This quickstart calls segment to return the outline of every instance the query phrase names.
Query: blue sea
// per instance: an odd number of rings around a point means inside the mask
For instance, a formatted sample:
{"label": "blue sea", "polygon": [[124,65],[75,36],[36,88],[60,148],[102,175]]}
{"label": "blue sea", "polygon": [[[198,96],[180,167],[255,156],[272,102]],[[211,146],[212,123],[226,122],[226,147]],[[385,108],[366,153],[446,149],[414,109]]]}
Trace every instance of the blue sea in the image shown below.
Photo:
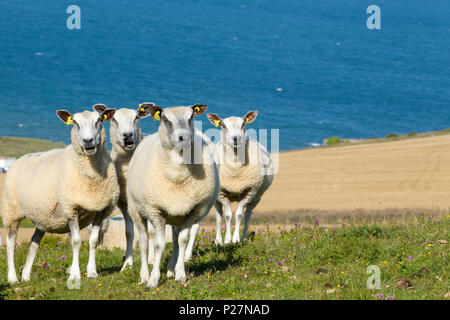
{"label": "blue sea", "polygon": [[[385,135],[391,132],[402,133],[438,130],[450,127],[450,0],[371,1],[355,0],[324,1],[320,0],[227,0],[179,0],[135,1],[113,0],[54,0],[36,1],[14,0],[0,3],[0,136],[18,136],[42,138],[69,143],[69,129],[56,118],[55,109],[65,109],[74,112],[89,108],[96,103],[103,103],[111,107],[137,107],[140,102],[152,101],[163,107],[199,103],[208,104],[209,110],[222,116],[244,115],[248,110],[260,110],[258,118],[251,126],[257,129],[280,129],[280,149],[285,150],[304,148],[333,135],[348,138],[366,138]],[[69,30],[66,25],[67,6],[77,4],[81,10],[81,30]],[[366,25],[368,5],[378,5],[381,10],[381,30],[369,30]],[[157,122],[146,118],[140,122],[146,134],[156,131]],[[202,116],[204,129],[211,127],[206,117]]]}

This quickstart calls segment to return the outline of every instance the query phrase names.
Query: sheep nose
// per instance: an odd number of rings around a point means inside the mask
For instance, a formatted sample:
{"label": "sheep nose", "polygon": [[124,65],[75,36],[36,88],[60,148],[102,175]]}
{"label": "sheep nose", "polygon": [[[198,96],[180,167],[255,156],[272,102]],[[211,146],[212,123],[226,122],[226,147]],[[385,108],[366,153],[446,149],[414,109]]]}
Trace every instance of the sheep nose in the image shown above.
{"label": "sheep nose", "polygon": [[236,143],[237,145],[238,139],[237,137],[233,137],[233,141],[235,145]]}
{"label": "sheep nose", "polygon": [[88,139],[83,139],[83,142],[87,145],[89,145],[93,143],[94,139],[92,138]]}
{"label": "sheep nose", "polygon": [[129,139],[132,138],[133,134],[134,133],[124,133],[123,135],[125,139]]}
{"label": "sheep nose", "polygon": [[179,140],[181,143],[184,139],[184,137],[183,136],[179,136]]}

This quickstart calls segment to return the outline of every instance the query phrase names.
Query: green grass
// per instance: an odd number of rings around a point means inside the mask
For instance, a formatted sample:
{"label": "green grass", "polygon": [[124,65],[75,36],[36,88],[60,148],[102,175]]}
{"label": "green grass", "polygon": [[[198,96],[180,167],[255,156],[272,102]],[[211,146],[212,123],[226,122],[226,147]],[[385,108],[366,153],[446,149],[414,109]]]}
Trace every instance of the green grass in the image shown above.
{"label": "green grass", "polygon": [[333,145],[338,144],[342,142],[340,138],[337,136],[331,136],[333,137],[328,138],[326,142],[327,145]]}
{"label": "green grass", "polygon": [[[376,136],[368,139],[362,139],[358,141],[350,141],[347,139],[342,139],[338,137],[334,136],[335,137],[330,137],[324,145],[319,147],[330,147],[351,145],[358,144],[366,144],[384,142],[403,140],[411,139],[424,138],[429,137],[446,135],[450,134],[450,128],[449,128],[438,131],[427,132],[421,133],[417,133],[413,131],[407,134],[390,133],[384,138],[380,138]],[[327,143],[330,139],[332,143]]]}
{"label": "green grass", "polygon": [[392,138],[396,138],[400,136],[396,133],[390,133],[386,135],[387,140],[388,139]]}
{"label": "green grass", "polygon": [[5,137],[0,137],[0,156],[5,157],[13,157],[17,158],[23,155],[36,152],[42,152],[57,148],[63,148],[66,146],[63,144],[44,140],[29,138]]}
{"label": "green grass", "polygon": [[[2,258],[0,264],[0,298],[7,299],[368,299],[375,300],[377,294],[398,299],[444,299],[449,289],[449,246],[450,215],[419,217],[409,216],[400,221],[393,220],[389,223],[366,225],[341,224],[324,226],[317,225],[293,226],[290,231],[282,232],[270,226],[256,231],[254,238],[245,244],[216,247],[211,241],[214,237],[213,233],[200,232],[193,259],[187,266],[189,281],[185,284],[176,283],[166,278],[165,274],[171,246],[167,245],[163,261],[159,289],[148,289],[138,284],[140,260],[135,248],[135,266],[123,273],[119,272],[123,254],[122,250],[98,250],[97,263],[99,278],[89,279],[83,276],[80,290],[70,290],[66,288],[66,270],[71,259],[71,249],[69,240],[52,236],[45,236],[34,265],[31,281],[10,286],[6,279],[6,259]],[[381,289],[368,290],[366,283],[368,278],[367,269],[369,265],[378,265],[381,271]],[[28,249],[23,246],[17,249],[16,266],[23,267]],[[86,267],[88,256],[87,244],[83,244],[80,255],[82,270]],[[397,282],[401,279],[408,279],[413,284],[411,289],[397,287]],[[62,255],[66,255],[68,260],[61,260]],[[7,256],[4,248],[1,257]],[[44,263],[48,263],[49,267],[44,269]]]}

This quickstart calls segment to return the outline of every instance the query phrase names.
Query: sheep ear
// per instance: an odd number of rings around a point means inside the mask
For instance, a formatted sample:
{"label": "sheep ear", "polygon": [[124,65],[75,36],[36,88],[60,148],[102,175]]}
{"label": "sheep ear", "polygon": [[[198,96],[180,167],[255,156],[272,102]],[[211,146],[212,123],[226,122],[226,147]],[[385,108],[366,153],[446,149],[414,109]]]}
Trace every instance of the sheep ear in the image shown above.
{"label": "sheep ear", "polygon": [[101,116],[102,120],[106,121],[110,121],[113,117],[116,111],[115,109],[108,109],[104,110],[101,114]]}
{"label": "sheep ear", "polygon": [[244,123],[247,124],[251,124],[256,118],[258,114],[258,111],[251,111],[246,114],[246,116],[242,119],[244,119]]}
{"label": "sheep ear", "polygon": [[71,113],[65,110],[60,110],[56,111],[57,115],[61,121],[65,123],[67,125],[73,125],[73,117]]}
{"label": "sheep ear", "polygon": [[106,105],[102,104],[96,104],[92,106],[93,110],[99,113],[100,114],[101,114],[107,109],[108,109]]}
{"label": "sheep ear", "polygon": [[151,108],[157,106],[153,103],[151,102],[144,102],[146,103],[139,104],[138,113],[139,118],[144,118],[148,117],[151,113],[150,110]]}
{"label": "sheep ear", "polygon": [[209,114],[207,114],[207,116],[211,123],[215,125],[215,127],[221,126],[222,128],[222,121],[218,115],[211,113]]}
{"label": "sheep ear", "polygon": [[209,107],[206,105],[200,104],[196,104],[192,106],[192,108],[194,112],[193,114],[196,116],[203,114],[207,109]]}
{"label": "sheep ear", "polygon": [[150,113],[152,116],[154,120],[161,120],[161,115],[163,111],[163,109],[161,107],[157,106],[153,106],[151,107],[150,108]]}

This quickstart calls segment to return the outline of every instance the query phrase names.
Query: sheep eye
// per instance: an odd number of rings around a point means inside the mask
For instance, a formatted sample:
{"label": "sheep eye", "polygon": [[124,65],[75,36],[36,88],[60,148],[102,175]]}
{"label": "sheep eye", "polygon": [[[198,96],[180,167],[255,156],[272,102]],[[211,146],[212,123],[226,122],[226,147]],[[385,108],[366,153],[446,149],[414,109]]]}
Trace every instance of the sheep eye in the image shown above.
{"label": "sheep eye", "polygon": [[167,122],[168,120],[166,116],[163,116],[162,119],[164,122]]}

